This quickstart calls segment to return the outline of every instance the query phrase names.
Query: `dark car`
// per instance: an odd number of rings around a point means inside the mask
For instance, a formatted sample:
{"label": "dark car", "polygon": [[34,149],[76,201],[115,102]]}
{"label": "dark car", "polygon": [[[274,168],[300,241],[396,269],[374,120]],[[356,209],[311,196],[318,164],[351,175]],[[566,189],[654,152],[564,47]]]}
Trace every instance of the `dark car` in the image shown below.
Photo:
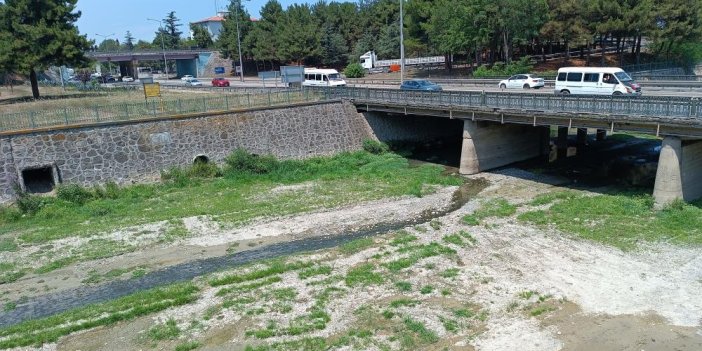
{"label": "dark car", "polygon": [[413,80],[408,80],[401,83],[400,90],[408,90],[429,91],[440,91],[443,89],[439,85],[430,81],[426,80],[415,79]]}
{"label": "dark car", "polygon": [[228,87],[230,86],[230,82],[226,79],[225,78],[217,77],[212,80],[212,82],[211,82],[213,87]]}

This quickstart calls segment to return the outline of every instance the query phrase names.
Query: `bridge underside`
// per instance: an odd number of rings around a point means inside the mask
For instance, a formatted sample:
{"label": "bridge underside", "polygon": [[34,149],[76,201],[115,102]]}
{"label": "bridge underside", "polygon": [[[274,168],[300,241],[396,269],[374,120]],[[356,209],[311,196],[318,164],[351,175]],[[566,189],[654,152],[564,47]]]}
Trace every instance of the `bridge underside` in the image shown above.
{"label": "bridge underside", "polygon": [[[646,119],[639,116],[635,118],[618,115],[601,116],[583,113],[548,113],[541,111],[485,109],[459,109],[423,106],[410,106],[395,104],[363,102],[358,100],[354,102],[358,110],[367,114],[371,111],[413,116],[423,116],[440,117],[463,122],[463,139],[460,162],[460,174],[473,174],[504,166],[516,162],[540,156],[548,152],[549,126],[598,129],[598,139],[602,136],[605,130],[612,132],[617,131],[638,132],[664,137],[660,155],[653,195],[658,206],[664,206],[676,200],[692,201],[702,197],[702,128],[688,120],[668,121],[663,122],[655,118]],[[578,140],[584,136],[579,133]]]}

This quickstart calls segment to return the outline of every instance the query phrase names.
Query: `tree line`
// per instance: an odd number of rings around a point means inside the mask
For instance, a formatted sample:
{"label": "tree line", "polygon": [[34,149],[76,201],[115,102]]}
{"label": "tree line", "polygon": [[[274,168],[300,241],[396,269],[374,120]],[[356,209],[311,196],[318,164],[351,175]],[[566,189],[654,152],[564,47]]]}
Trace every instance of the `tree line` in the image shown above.
{"label": "tree line", "polygon": [[[590,60],[590,53],[603,47],[614,48],[622,60],[625,52],[639,62],[642,44],[647,44],[652,51],[666,58],[675,58],[681,55],[681,48],[702,38],[702,0],[405,0],[404,11],[405,51],[407,57],[442,55],[458,57],[472,64],[491,64],[497,61],[509,62],[524,55],[543,56],[556,52],[565,52],[567,57],[574,49]],[[164,19],[167,29],[158,32],[150,47],[160,48],[160,34],[170,38],[167,47],[194,46],[219,49],[226,57],[238,58],[236,19],[238,14],[242,51],[246,59],[256,61],[262,69],[288,63],[342,67],[351,62],[356,62],[363,53],[374,50],[380,59],[399,58],[399,0],[361,0],[357,3],[320,1],[312,5],[294,4],[285,8],[276,0],[270,0],[261,8],[259,20],[251,21],[249,13],[235,0],[229,4],[222,34],[214,42],[205,29],[192,25],[193,39],[180,39],[177,20],[172,12]],[[135,47],[149,47],[149,43],[139,41]],[[604,56],[600,56],[600,64],[604,64]]]}

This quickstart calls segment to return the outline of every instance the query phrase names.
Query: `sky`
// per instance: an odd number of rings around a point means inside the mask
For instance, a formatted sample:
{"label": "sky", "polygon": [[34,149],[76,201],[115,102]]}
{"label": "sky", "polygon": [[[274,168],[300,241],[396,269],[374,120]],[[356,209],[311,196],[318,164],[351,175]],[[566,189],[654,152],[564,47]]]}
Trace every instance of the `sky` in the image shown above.
{"label": "sky", "polygon": [[[189,23],[216,15],[217,9],[226,10],[230,0],[120,0],[116,1],[96,0],[78,0],[77,9],[83,13],[77,22],[77,26],[81,34],[87,34],[88,38],[100,43],[104,38],[101,36],[107,36],[112,39],[118,39],[122,42],[128,29],[137,40],[142,39],[151,42],[160,24],[146,19],[150,18],[159,20],[165,18],[170,11],[174,11],[183,26],[179,28],[186,36],[189,32]],[[259,18],[259,11],[267,0],[244,0],[243,4],[252,17]],[[316,2],[301,0],[278,0],[284,8],[293,3]]]}

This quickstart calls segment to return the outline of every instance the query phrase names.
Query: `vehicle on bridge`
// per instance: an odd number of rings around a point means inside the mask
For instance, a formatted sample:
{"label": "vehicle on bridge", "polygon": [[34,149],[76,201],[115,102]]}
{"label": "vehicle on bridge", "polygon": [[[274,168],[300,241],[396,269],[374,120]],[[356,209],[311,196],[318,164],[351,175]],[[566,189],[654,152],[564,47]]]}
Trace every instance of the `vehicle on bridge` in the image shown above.
{"label": "vehicle on bridge", "polygon": [[439,85],[428,80],[418,79],[409,80],[405,81],[400,85],[400,89],[403,90],[428,91],[442,91],[442,87]]}
{"label": "vehicle on bridge", "polygon": [[589,95],[627,95],[638,96],[642,94],[641,86],[632,79],[625,71],[620,68],[614,67],[563,67],[558,70],[558,74],[556,79],[554,93],[562,95],[574,94]]}
{"label": "vehicle on bridge", "polygon": [[305,68],[304,71],[305,75],[304,79],[303,86],[328,86],[333,87],[342,86],[346,86],[346,81],[343,79],[338,71],[334,69],[325,69],[309,68]]}
{"label": "vehicle on bridge", "polygon": [[[370,51],[360,56],[361,66],[366,69],[370,73],[379,73],[383,72],[386,73],[391,71],[391,67],[399,67],[401,64],[400,59],[378,60],[374,51]],[[435,56],[431,57],[405,58],[404,62],[405,66],[440,66],[446,63],[446,59],[444,56]]]}
{"label": "vehicle on bridge", "polygon": [[181,77],[181,81],[186,82],[195,78],[191,75],[185,75]]}
{"label": "vehicle on bridge", "polygon": [[194,78],[191,79],[185,82],[185,85],[188,86],[202,86],[202,82]]}
{"label": "vehicle on bridge", "polygon": [[534,75],[530,74],[517,74],[505,80],[499,81],[498,87],[502,89],[512,88],[521,89],[538,89],[544,87],[544,78],[538,78]]}
{"label": "vehicle on bridge", "polygon": [[230,86],[230,82],[225,78],[221,77],[214,77],[211,83],[213,87],[228,87]]}
{"label": "vehicle on bridge", "polygon": [[130,76],[123,76],[122,78],[122,82],[134,82],[134,78]]}

